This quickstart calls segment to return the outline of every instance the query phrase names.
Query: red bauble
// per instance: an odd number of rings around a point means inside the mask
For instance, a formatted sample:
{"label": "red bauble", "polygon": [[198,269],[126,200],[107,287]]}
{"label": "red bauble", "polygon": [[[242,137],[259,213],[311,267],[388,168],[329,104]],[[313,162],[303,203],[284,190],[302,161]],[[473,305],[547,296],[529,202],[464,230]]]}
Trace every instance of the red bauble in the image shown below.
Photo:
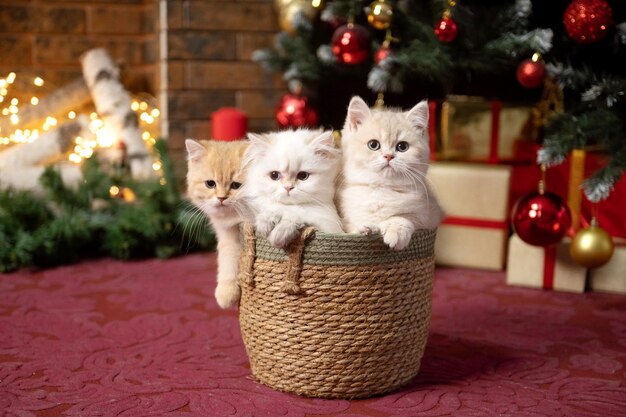
{"label": "red bauble", "polygon": [[565,235],[571,225],[571,216],[570,211],[563,199],[555,194],[547,192],[542,193],[537,192],[526,195],[517,201],[511,215],[513,227],[515,231],[523,241],[529,244],[539,246],[547,246],[559,242]]}
{"label": "red bauble", "polygon": [[377,65],[383,60],[388,57],[392,55],[392,52],[390,48],[386,46],[382,46],[375,52],[374,57],[374,63]]}
{"label": "red bauble", "polygon": [[458,31],[457,25],[455,21],[450,17],[444,16],[437,24],[434,29],[435,35],[443,42],[448,43],[453,41],[457,37]]}
{"label": "red bauble", "polygon": [[331,44],[333,53],[339,62],[352,65],[361,63],[367,59],[370,46],[369,41],[369,32],[362,26],[349,23],[338,28],[334,33],[332,37]]}
{"label": "red bauble", "polygon": [[535,62],[530,59],[528,59],[521,62],[517,70],[517,79],[520,84],[521,85],[526,88],[536,88],[542,85],[544,81],[546,73],[545,67],[542,62]]}
{"label": "red bauble", "polygon": [[281,128],[290,127],[299,127],[304,126],[315,127],[318,123],[318,113],[316,109],[312,107],[308,101],[307,97],[297,95],[285,94],[282,98],[280,103],[276,110],[275,116],[278,123]]}
{"label": "red bauble", "polygon": [[573,0],[568,6],[563,16],[563,22],[569,37],[581,44],[589,44],[597,41],[603,38],[612,25],[612,7],[604,0]]}

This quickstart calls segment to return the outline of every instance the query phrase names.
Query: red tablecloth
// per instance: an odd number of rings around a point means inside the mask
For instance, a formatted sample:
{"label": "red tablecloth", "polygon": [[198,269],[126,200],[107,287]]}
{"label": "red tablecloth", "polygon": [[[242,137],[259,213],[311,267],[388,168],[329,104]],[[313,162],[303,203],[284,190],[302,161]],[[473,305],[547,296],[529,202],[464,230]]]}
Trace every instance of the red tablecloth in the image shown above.
{"label": "red tablecloth", "polygon": [[406,388],[384,396],[358,401],[308,399],[274,391],[253,381],[238,328],[236,310],[221,311],[212,298],[215,282],[215,254],[199,254],[166,261],[152,260],[125,263],[106,259],[38,272],[24,271],[0,276],[0,409],[5,416],[217,416],[290,416],[497,416],[626,416],[626,297],[595,293],[577,295],[509,287],[504,285],[504,273],[454,269],[436,270],[431,331],[419,376]]}

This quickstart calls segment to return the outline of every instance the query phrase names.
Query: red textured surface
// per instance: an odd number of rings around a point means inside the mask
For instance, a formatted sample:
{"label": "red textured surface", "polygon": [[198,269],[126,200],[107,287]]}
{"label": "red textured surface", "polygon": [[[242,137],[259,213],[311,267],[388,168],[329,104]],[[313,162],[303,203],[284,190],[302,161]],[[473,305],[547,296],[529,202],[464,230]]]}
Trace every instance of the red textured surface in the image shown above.
{"label": "red textured surface", "polygon": [[578,295],[504,286],[504,273],[441,268],[436,273],[431,333],[419,376],[406,388],[384,396],[360,401],[312,400],[278,392],[258,384],[251,378],[238,327],[236,311],[220,311],[211,297],[215,284],[215,255],[199,254],[166,261],[154,260],[126,263],[104,259],[40,272],[21,271],[0,276],[0,414],[8,416],[291,416],[510,416],[626,416],[626,296],[593,293]]}

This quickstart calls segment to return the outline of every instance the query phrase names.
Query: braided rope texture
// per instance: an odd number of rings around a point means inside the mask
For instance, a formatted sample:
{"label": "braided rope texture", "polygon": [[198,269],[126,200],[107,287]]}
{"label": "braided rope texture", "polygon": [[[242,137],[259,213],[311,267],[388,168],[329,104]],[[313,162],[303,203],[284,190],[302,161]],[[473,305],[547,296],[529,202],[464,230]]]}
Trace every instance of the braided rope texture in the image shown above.
{"label": "braided rope texture", "polygon": [[[410,245],[404,251],[392,251],[385,246],[380,236],[369,236],[317,233],[307,236],[286,251],[275,249],[265,240],[257,238],[253,250],[249,244],[242,255],[242,264],[251,269],[251,278],[241,280],[240,326],[253,374],[260,382],[273,388],[310,397],[333,398],[364,398],[391,391],[409,382],[417,374],[427,339],[431,309],[435,230],[420,230],[414,235]],[[300,265],[292,265],[297,251],[301,254]],[[298,270],[297,282],[288,274]],[[244,233],[254,233],[250,227]]]}

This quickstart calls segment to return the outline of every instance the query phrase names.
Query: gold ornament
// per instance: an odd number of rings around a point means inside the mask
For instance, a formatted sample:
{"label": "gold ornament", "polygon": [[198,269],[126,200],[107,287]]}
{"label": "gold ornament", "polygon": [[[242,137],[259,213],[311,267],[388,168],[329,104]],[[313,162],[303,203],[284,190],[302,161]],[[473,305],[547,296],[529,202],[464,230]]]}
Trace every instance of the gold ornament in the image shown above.
{"label": "gold ornament", "polygon": [[584,267],[593,268],[603,265],[611,259],[614,249],[614,245],[611,235],[598,225],[596,219],[593,217],[591,224],[588,228],[582,229],[577,232],[572,240],[570,247],[570,254],[574,262]]}
{"label": "gold ornament", "polygon": [[391,24],[393,14],[393,10],[392,6],[385,2],[385,0],[374,0],[369,6],[365,8],[367,15],[368,23],[374,28],[379,30],[383,30],[388,29]]}
{"label": "gold ornament", "polygon": [[275,6],[278,12],[279,22],[280,28],[288,33],[293,34],[297,31],[294,26],[294,21],[296,14],[302,12],[306,18],[312,21],[316,17],[318,12],[323,8],[323,2],[320,0],[275,0]]}

